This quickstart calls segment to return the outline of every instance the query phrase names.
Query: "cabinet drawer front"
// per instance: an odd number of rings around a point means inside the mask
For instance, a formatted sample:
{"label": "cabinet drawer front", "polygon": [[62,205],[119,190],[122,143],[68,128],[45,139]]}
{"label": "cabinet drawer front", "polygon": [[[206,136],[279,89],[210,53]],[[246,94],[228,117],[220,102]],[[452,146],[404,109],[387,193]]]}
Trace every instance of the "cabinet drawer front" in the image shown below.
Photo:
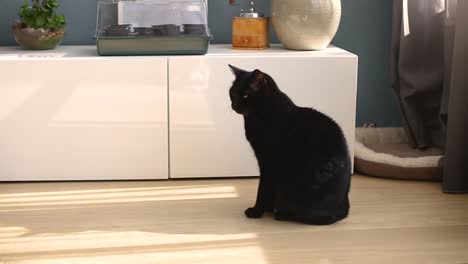
{"label": "cabinet drawer front", "polygon": [[257,48],[264,47],[266,44],[262,42],[260,37],[256,35],[234,35],[233,38],[233,47],[255,48]]}
{"label": "cabinet drawer front", "polygon": [[1,61],[0,68],[2,75],[2,84],[0,88],[0,97],[4,103],[0,104],[0,181],[15,180],[97,180],[120,179],[168,179],[167,90],[167,59],[148,60],[111,58],[102,60]]}
{"label": "cabinet drawer front", "polygon": [[297,105],[315,108],[331,116],[342,126],[351,151],[353,148],[355,120],[357,62],[355,58],[314,57],[264,57],[260,59],[255,56],[206,56],[204,57],[185,57],[169,58],[169,70],[170,142],[170,168],[172,178],[254,176],[259,175],[256,159],[244,135],[243,117],[232,111],[228,92],[234,77],[227,65],[230,64],[248,70],[259,69],[269,74],[275,79],[279,86]]}

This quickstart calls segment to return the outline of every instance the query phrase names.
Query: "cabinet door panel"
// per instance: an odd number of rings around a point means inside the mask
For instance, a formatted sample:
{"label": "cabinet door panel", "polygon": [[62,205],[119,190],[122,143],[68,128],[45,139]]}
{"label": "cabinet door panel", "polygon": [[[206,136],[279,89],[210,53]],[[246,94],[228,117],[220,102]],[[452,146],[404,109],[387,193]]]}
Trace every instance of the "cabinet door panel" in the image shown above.
{"label": "cabinet door panel", "polygon": [[313,107],[331,116],[342,126],[352,151],[354,138],[356,91],[357,59],[353,57],[316,57],[266,56],[261,58],[250,56],[220,56],[186,57],[169,58],[170,156],[171,178],[200,177],[220,177],[253,176],[259,175],[256,161],[252,151],[244,135],[243,118],[231,110],[228,92],[234,78],[227,64],[231,64],[247,70],[260,69],[273,77],[284,92],[288,94],[297,105]]}
{"label": "cabinet door panel", "polygon": [[0,181],[69,180],[149,179],[168,179],[167,76],[167,60],[162,58],[149,60],[135,59],[102,58],[86,60],[46,60],[0,61],[0,70],[2,74],[0,97],[3,102],[0,106]]}

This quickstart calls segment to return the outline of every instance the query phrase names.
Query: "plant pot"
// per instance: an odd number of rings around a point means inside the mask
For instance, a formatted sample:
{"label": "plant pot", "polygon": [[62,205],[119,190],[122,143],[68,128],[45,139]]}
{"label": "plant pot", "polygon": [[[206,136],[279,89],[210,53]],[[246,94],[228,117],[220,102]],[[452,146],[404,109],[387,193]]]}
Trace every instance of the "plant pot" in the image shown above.
{"label": "plant pot", "polygon": [[341,17],[341,0],[272,0],[272,25],[275,32],[279,39],[287,49],[300,50],[318,50],[326,48],[331,42],[337,31]]}
{"label": "plant pot", "polygon": [[25,49],[38,50],[44,50],[53,49],[62,42],[63,38],[64,38],[65,28],[55,30],[43,29],[37,29],[25,27],[21,24],[15,24],[12,29],[13,34],[16,41],[21,47]]}
{"label": "plant pot", "polygon": [[206,26],[203,24],[183,24],[184,32],[184,34],[189,35],[206,35]]}
{"label": "plant pot", "polygon": [[170,24],[167,24],[163,25],[154,25],[152,26],[155,35],[160,35],[165,36],[169,35],[171,36],[176,35],[180,35],[181,32],[180,27],[179,25]]}

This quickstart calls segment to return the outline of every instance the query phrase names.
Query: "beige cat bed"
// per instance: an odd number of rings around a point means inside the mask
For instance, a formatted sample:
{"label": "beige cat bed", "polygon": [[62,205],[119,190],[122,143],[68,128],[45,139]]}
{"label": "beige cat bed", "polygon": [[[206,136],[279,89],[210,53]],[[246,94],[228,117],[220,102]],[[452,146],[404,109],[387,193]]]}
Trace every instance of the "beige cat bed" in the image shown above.
{"label": "beige cat bed", "polygon": [[411,148],[403,128],[356,128],[355,156],[355,170],[360,173],[371,176],[397,179],[414,180],[426,180],[437,181],[441,180],[442,174],[442,170],[438,163],[441,158],[441,150],[434,148],[430,148],[424,151]]}

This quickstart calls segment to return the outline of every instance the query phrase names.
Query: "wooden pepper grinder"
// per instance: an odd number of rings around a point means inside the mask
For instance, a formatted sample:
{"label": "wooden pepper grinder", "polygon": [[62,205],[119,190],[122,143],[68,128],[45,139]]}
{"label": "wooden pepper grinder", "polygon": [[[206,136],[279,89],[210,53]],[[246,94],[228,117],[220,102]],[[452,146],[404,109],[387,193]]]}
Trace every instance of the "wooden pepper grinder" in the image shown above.
{"label": "wooden pepper grinder", "polygon": [[254,7],[255,3],[252,1],[249,8],[248,12],[244,12],[242,9],[239,17],[234,17],[232,21],[232,44],[233,48],[238,49],[264,49],[269,47],[269,18],[264,16],[262,12],[257,12]]}

